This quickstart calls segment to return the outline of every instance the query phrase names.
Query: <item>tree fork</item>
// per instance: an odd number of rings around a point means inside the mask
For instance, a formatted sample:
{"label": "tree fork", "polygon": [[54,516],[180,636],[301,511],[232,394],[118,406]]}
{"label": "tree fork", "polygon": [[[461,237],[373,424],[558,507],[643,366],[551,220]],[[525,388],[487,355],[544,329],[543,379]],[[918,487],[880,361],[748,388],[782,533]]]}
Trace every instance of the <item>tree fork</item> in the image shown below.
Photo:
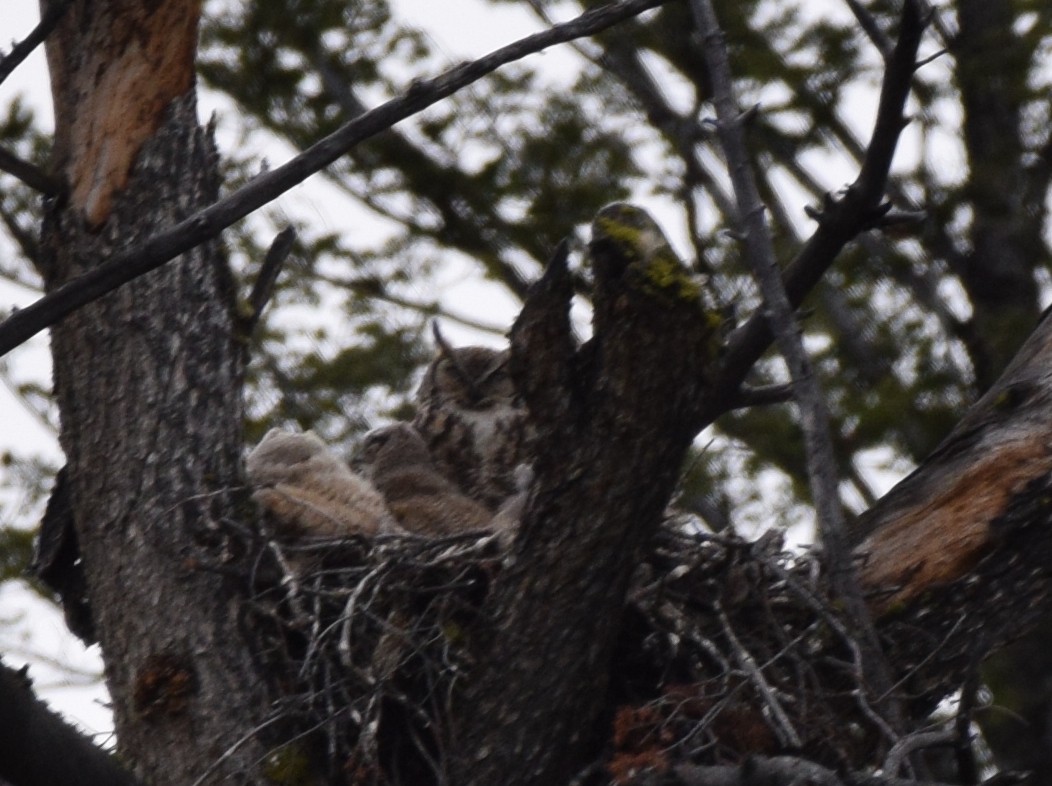
{"label": "tree fork", "polygon": [[512,331],[512,370],[539,432],[534,467],[536,478],[513,552],[486,605],[492,629],[481,633],[476,673],[469,675],[452,732],[455,784],[551,784],[568,782],[587,763],[605,734],[602,721],[612,649],[629,580],[641,550],[661,521],[687,449],[697,431],[709,372],[717,354],[719,318],[704,306],[702,289],[675,257],[655,223],[642,211],[629,205],[611,205],[596,216],[589,253],[594,272],[594,337],[577,350],[568,317],[572,291],[564,249],[558,251],[542,279],[533,288]]}

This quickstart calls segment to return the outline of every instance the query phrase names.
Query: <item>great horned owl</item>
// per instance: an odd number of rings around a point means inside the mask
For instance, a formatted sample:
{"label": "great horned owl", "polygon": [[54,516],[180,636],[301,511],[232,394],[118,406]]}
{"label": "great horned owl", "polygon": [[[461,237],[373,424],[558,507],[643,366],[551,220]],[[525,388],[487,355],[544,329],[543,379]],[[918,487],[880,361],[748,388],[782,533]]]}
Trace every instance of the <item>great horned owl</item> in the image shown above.
{"label": "great horned owl", "polygon": [[437,536],[489,529],[494,516],[487,508],[466,496],[436,468],[422,436],[409,423],[397,423],[371,431],[363,442],[359,459],[374,484],[383,495],[389,509],[403,528],[417,534]]}
{"label": "great horned owl", "polygon": [[517,467],[528,460],[529,433],[526,409],[519,400],[508,370],[509,352],[474,346],[452,349],[436,331],[437,353],[427,370],[417,394],[418,411],[413,424],[424,437],[437,466],[457,483],[467,495],[495,511],[505,499],[517,492],[515,473]]}
{"label": "great horned owl", "polygon": [[255,488],[253,497],[273,515],[281,534],[295,536],[314,535],[331,537],[353,534],[372,535],[399,531],[379,492],[369,481],[353,472],[313,432],[295,433],[272,429],[247,457],[246,464],[248,479]]}

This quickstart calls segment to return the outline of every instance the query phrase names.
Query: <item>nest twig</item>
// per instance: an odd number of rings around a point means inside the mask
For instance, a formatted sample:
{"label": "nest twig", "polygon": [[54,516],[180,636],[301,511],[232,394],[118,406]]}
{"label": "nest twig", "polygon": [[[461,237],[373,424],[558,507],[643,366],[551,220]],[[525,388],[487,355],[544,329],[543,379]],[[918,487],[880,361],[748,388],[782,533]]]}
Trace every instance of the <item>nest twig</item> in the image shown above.
{"label": "nest twig", "polygon": [[[737,764],[751,755],[777,755],[789,752],[842,771],[877,767],[900,740],[877,710],[881,703],[864,682],[858,646],[832,604],[814,556],[789,554],[773,541],[750,543],[731,537],[702,534],[672,519],[665,524],[633,578],[613,667],[609,699],[609,741],[585,782],[630,783],[641,772],[664,772],[675,766]],[[311,761],[325,761],[329,781],[352,784],[445,782],[443,740],[458,684],[470,671],[474,637],[494,621],[483,618],[488,587],[501,568],[504,547],[496,537],[480,534],[437,539],[398,536],[288,543],[257,537],[253,542],[251,615],[265,642],[264,653],[287,698],[273,710],[306,731],[296,744],[311,746]]]}

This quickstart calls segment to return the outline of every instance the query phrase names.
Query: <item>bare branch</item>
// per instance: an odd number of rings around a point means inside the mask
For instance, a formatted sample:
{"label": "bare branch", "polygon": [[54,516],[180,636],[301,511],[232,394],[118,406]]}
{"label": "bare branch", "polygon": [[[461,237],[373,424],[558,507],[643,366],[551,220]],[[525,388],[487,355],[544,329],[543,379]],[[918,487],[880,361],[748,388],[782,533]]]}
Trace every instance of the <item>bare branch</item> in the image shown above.
{"label": "bare branch", "polygon": [[39,24],[24,40],[15,45],[9,53],[0,60],[0,85],[22,63],[35,48],[41,44],[54,29],[72,4],[72,0],[51,0]]}
{"label": "bare branch", "polygon": [[732,409],[738,409],[782,403],[791,400],[793,396],[792,384],[773,384],[757,387],[742,386],[732,405]]}
{"label": "bare branch", "polygon": [[765,701],[766,708],[774,719],[774,725],[783,746],[794,749],[802,747],[800,737],[771,687],[768,683],[752,655],[744,648],[734,633],[729,620],[721,605],[717,603],[716,608],[723,631],[739,665],[748,676],[750,681]]}
{"label": "bare branch", "polygon": [[867,36],[880,52],[885,62],[892,56],[893,45],[881,29],[872,14],[857,0],[845,0],[854,15]]}
{"label": "bare branch", "polygon": [[38,167],[3,148],[0,148],[0,169],[15,177],[31,188],[47,196],[54,196],[60,193],[61,185],[58,180],[50,176]]}
{"label": "bare branch", "polygon": [[[798,306],[832,263],[845,245],[871,224],[880,204],[888,179],[888,173],[899,135],[906,124],[903,113],[915,68],[916,55],[924,25],[913,2],[907,2],[900,28],[898,42],[885,71],[874,129],[858,177],[839,200],[832,200],[822,214],[819,227],[786,270],[784,278],[785,289],[791,305]],[[756,313],[730,337],[719,381],[714,389],[718,394],[712,404],[712,418],[722,411],[755,362],[771,344],[773,336],[765,313]]]}
{"label": "bare branch", "polygon": [[956,738],[955,732],[948,730],[922,732],[906,735],[895,744],[886,756],[883,769],[885,773],[891,776],[897,776],[911,753],[932,747],[952,745]]}
{"label": "bare branch", "polygon": [[[864,674],[883,696],[893,726],[902,727],[902,710],[890,695],[891,674],[857,579],[846,536],[827,406],[801,339],[801,331],[793,316],[793,305],[782,282],[756,181],[750,164],[742,127],[744,121],[735,99],[726,45],[711,0],[691,0],[691,9],[703,41],[703,49],[712,82],[720,134],[744,232],[745,258],[761,289],[767,318],[794,382],[794,394],[800,410],[809,478],[816,511],[818,527],[835,596],[843,601],[862,645]],[[880,115],[869,152],[876,148],[887,157],[874,203],[855,219],[859,229],[887,213],[878,206],[898,134],[878,134],[882,126]],[[868,153],[858,180],[864,183],[879,173]],[[913,0],[907,0],[903,14],[902,30],[910,28],[909,17],[920,19]],[[915,51],[908,58],[912,67]]]}
{"label": "bare branch", "polygon": [[160,266],[180,254],[218,236],[222,230],[261,207],[347,153],[352,147],[430,106],[509,63],[558,44],[595,33],[662,4],[663,0],[626,0],[589,11],[575,19],[509,44],[472,62],[461,64],[431,79],[413,81],[406,93],[352,120],[278,168],[261,174],[232,194],[126,252],[114,256],[89,273],[72,280],[0,323],[0,356],[83,305]]}
{"label": "bare branch", "polygon": [[750,164],[742,127],[742,116],[737,107],[724,37],[710,0],[691,0],[691,9],[703,40],[704,52],[713,86],[720,138],[726,157],[744,236],[745,258],[761,289],[768,319],[773,323],[778,346],[789,368],[794,385],[794,395],[800,408],[809,475],[823,544],[831,565],[836,566],[849,562],[843,529],[844,518],[837,491],[838,479],[833,475],[836,465],[829,425],[829,415],[809,358],[803,349],[800,329],[792,313],[792,308],[783,286],[754,173]]}

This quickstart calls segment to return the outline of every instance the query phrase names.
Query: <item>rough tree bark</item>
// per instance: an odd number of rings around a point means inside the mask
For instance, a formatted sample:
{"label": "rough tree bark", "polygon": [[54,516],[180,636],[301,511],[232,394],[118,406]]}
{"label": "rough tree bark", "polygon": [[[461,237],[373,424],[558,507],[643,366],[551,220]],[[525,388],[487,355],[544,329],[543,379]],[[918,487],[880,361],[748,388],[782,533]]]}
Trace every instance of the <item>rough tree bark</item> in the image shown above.
{"label": "rough tree bark", "polygon": [[915,672],[915,689],[928,700],[939,699],[968,666],[1020,635],[1049,611],[1052,507],[1048,503],[1052,480],[1052,320],[1047,313],[995,385],[971,408],[945,441],[912,473],[858,520],[853,530],[860,577],[883,628],[894,643],[890,655],[901,673]]}
{"label": "rough tree bark", "polygon": [[641,549],[661,521],[687,448],[696,433],[717,351],[719,318],[704,308],[700,289],[671,251],[660,230],[642,210],[614,204],[596,216],[590,250],[595,280],[593,338],[578,350],[568,316],[573,287],[563,248],[531,291],[512,331],[512,369],[540,434],[533,464],[536,476],[510,567],[501,574],[488,604],[496,624],[492,640],[479,649],[477,673],[470,675],[454,735],[454,784],[549,784],[569,782],[595,753],[598,714],[605,699],[612,649],[629,580]]}
{"label": "rough tree bark", "polygon": [[[244,354],[237,335],[231,276],[218,243],[208,243],[75,313],[51,331],[56,393],[61,415],[61,445],[66,455],[71,507],[114,710],[119,754],[141,778],[154,783],[193,783],[208,772],[213,783],[237,776],[250,781],[266,749],[249,733],[262,722],[268,699],[251,650],[238,623],[238,596],[219,575],[200,570],[197,548],[216,544],[217,523],[247,514],[232,491],[239,486]],[[211,134],[197,125],[193,67],[200,3],[193,0],[157,4],[140,0],[79,1],[74,4],[47,43],[56,114],[54,169],[65,185],[65,196],[49,204],[43,232],[43,274],[49,291],[216,199],[218,186],[217,159]]]}

